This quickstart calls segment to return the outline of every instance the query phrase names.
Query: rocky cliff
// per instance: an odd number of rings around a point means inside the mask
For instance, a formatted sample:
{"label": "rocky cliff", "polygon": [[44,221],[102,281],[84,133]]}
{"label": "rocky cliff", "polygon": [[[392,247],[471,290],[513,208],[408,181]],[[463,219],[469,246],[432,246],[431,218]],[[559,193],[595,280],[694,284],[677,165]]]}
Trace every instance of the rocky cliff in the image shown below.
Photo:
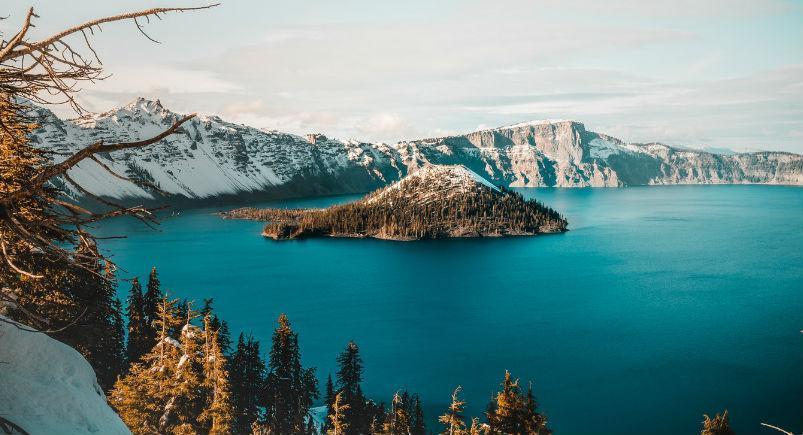
{"label": "rocky cliff", "polygon": [[[803,156],[785,152],[764,152],[723,155],[653,143],[644,144],[628,143],[604,134],[587,131],[581,122],[556,120],[536,121],[453,136],[387,144],[329,139],[322,135],[299,136],[226,122],[217,116],[200,116],[185,124],[178,133],[148,148],[120,151],[111,156],[101,156],[101,162],[125,174],[154,182],[175,201],[270,198],[364,192],[400,179],[410,171],[429,164],[463,165],[494,183],[514,187],[608,187],[663,184],[758,183],[803,185]],[[35,108],[33,114],[40,127],[31,137],[40,147],[63,154],[95,141],[118,142],[151,137],[166,128],[180,116],[158,102],[139,98],[127,106],[79,120],[63,121],[44,108]],[[153,193],[108,175],[96,163],[89,161],[72,170],[70,175],[94,193],[114,198],[141,201],[155,199]]]}

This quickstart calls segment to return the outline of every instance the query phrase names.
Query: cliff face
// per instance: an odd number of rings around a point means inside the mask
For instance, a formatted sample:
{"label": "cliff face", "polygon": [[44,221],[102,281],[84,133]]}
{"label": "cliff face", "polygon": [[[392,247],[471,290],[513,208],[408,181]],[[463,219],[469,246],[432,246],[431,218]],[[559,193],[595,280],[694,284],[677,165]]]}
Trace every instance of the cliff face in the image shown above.
{"label": "cliff face", "polygon": [[[99,156],[102,162],[122,173],[149,180],[171,195],[173,201],[231,198],[271,198],[365,192],[398,180],[412,170],[430,164],[463,165],[496,184],[517,187],[608,187],[663,184],[759,183],[803,185],[803,155],[779,152],[765,152],[723,155],[672,147],[657,143],[631,144],[603,134],[587,131],[582,123],[571,121],[536,121],[454,136],[401,142],[393,145],[329,139],[322,135],[299,136],[229,123],[213,115],[192,119],[176,134],[151,147],[117,152],[113,157]],[[99,140],[109,143],[147,138],[163,130],[179,117],[156,101],[139,99],[126,106],[79,121],[62,121],[44,108],[33,110],[40,127],[31,137],[40,147],[65,153]],[[95,162],[85,162],[69,173],[93,193],[119,199],[152,199],[153,195],[130,183],[109,176]]]}
{"label": "cliff face", "polygon": [[515,187],[607,187],[660,184],[713,184],[732,183],[803,184],[803,156],[791,153],[765,152],[725,155],[713,154],[702,151],[676,148],[661,144],[627,144],[613,137],[585,130],[583,124],[572,121],[542,121],[471,133],[466,135],[411,142],[400,144],[400,152],[408,166],[419,166],[427,163],[462,164],[488,177],[493,181]]}
{"label": "cliff face", "polygon": [[522,124],[471,133],[464,135],[402,143],[397,146],[407,166],[418,166],[427,163],[464,165],[498,183],[514,187],[539,187],[543,186],[566,187],[613,187],[622,185],[616,173],[597,159],[591,158],[594,146],[591,142],[600,135],[587,132],[582,124],[574,121],[543,121]]}

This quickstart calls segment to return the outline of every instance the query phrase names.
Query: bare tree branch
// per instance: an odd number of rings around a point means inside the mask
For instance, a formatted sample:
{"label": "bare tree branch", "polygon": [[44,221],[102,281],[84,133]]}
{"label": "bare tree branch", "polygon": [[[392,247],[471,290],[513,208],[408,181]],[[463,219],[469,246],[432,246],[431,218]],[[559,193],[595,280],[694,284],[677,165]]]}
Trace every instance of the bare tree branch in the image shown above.
{"label": "bare tree branch", "polygon": [[[48,46],[72,34],[96,27],[100,28],[100,24],[139,18],[137,17],[156,16],[171,12],[183,12],[197,10],[207,9],[218,6],[218,3],[196,7],[154,8],[136,12],[125,13],[112,16],[94,19],[62,31],[40,41],[32,43],[29,47],[23,49],[11,51],[9,59],[13,59],[21,56],[30,54],[37,49]],[[31,7],[28,14],[35,16]],[[6,60],[4,56],[0,56],[0,60]],[[27,26],[23,28],[27,31]],[[30,22],[29,18],[26,22]]]}
{"label": "bare tree branch", "polygon": [[[96,263],[102,260],[113,263],[99,252],[95,243],[96,239],[87,229],[95,222],[119,216],[133,216],[152,228],[156,221],[153,210],[140,206],[127,207],[91,192],[70,176],[69,170],[87,159],[92,160],[112,176],[129,181],[143,188],[160,191],[152,182],[125,177],[103,161],[115,158],[110,154],[101,161],[97,154],[145,147],[156,143],[181,130],[181,126],[196,115],[192,114],[173,120],[172,126],[152,137],[126,143],[105,144],[101,142],[73,148],[79,150],[52,164],[53,154],[38,149],[30,142],[29,135],[35,128],[30,104],[67,104],[80,115],[84,112],[77,99],[81,82],[94,82],[109,77],[103,71],[101,58],[92,45],[90,37],[106,23],[131,20],[149,40],[156,41],[144,32],[141,19],[160,18],[162,14],[209,9],[218,4],[204,6],[177,8],[154,8],[91,20],[38,40],[31,40],[31,30],[37,17],[33,8],[29,8],[20,29],[7,41],[0,32],[0,172],[0,255],[0,305],[16,305],[16,310],[35,323],[47,326],[47,321],[17,302],[17,296],[26,294],[35,279],[50,284],[48,271],[52,268],[82,268],[98,275]],[[91,209],[70,197],[71,192],[79,192],[109,210]],[[83,39],[76,44],[68,38],[73,35]],[[42,327],[45,332],[59,332]]]}
{"label": "bare tree branch", "polygon": [[793,432],[787,431],[779,427],[765,423],[762,422],[761,425],[775,430],[782,433],[786,435],[795,435]]}

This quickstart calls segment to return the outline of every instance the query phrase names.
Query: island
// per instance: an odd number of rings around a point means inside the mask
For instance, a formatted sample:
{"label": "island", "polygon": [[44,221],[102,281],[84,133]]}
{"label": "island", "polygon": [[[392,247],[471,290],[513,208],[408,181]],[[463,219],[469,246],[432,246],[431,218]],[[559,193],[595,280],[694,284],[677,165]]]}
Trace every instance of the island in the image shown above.
{"label": "island", "polygon": [[404,241],[441,238],[474,237],[529,236],[567,231],[567,220],[556,211],[533,199],[525,199],[521,194],[505,188],[495,186],[481,176],[461,165],[425,165],[411,172],[399,181],[371,193],[355,202],[318,209],[241,208],[221,213],[223,218],[260,220],[266,222],[262,235],[277,240],[284,240],[314,237],[365,237]]}

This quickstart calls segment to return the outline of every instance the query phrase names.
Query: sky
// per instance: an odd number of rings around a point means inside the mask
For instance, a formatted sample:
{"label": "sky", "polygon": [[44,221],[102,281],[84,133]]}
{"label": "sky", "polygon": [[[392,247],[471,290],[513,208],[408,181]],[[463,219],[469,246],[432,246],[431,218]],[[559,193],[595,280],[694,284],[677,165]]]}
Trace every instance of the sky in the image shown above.
{"label": "sky", "polygon": [[[587,129],[612,135],[628,142],[654,141],[699,148],[728,148],[740,151],[767,149],[803,153],[803,0],[676,0],[669,2],[634,0],[425,0],[385,1],[342,0],[226,0],[211,10],[168,15],[143,25],[156,44],[143,37],[132,22],[109,24],[91,40],[111,78],[85,86],[80,99],[90,111],[105,111],[139,97],[158,98],[172,111],[217,114],[229,121],[299,134],[317,132],[332,137],[388,142],[461,133],[537,119],[571,119],[583,122]],[[11,34],[31,5],[39,15],[33,35],[38,38],[94,17],[157,6],[193,6],[206,4],[198,1],[5,0],[0,9],[3,34]],[[73,116],[62,108],[55,108],[61,116]]]}

